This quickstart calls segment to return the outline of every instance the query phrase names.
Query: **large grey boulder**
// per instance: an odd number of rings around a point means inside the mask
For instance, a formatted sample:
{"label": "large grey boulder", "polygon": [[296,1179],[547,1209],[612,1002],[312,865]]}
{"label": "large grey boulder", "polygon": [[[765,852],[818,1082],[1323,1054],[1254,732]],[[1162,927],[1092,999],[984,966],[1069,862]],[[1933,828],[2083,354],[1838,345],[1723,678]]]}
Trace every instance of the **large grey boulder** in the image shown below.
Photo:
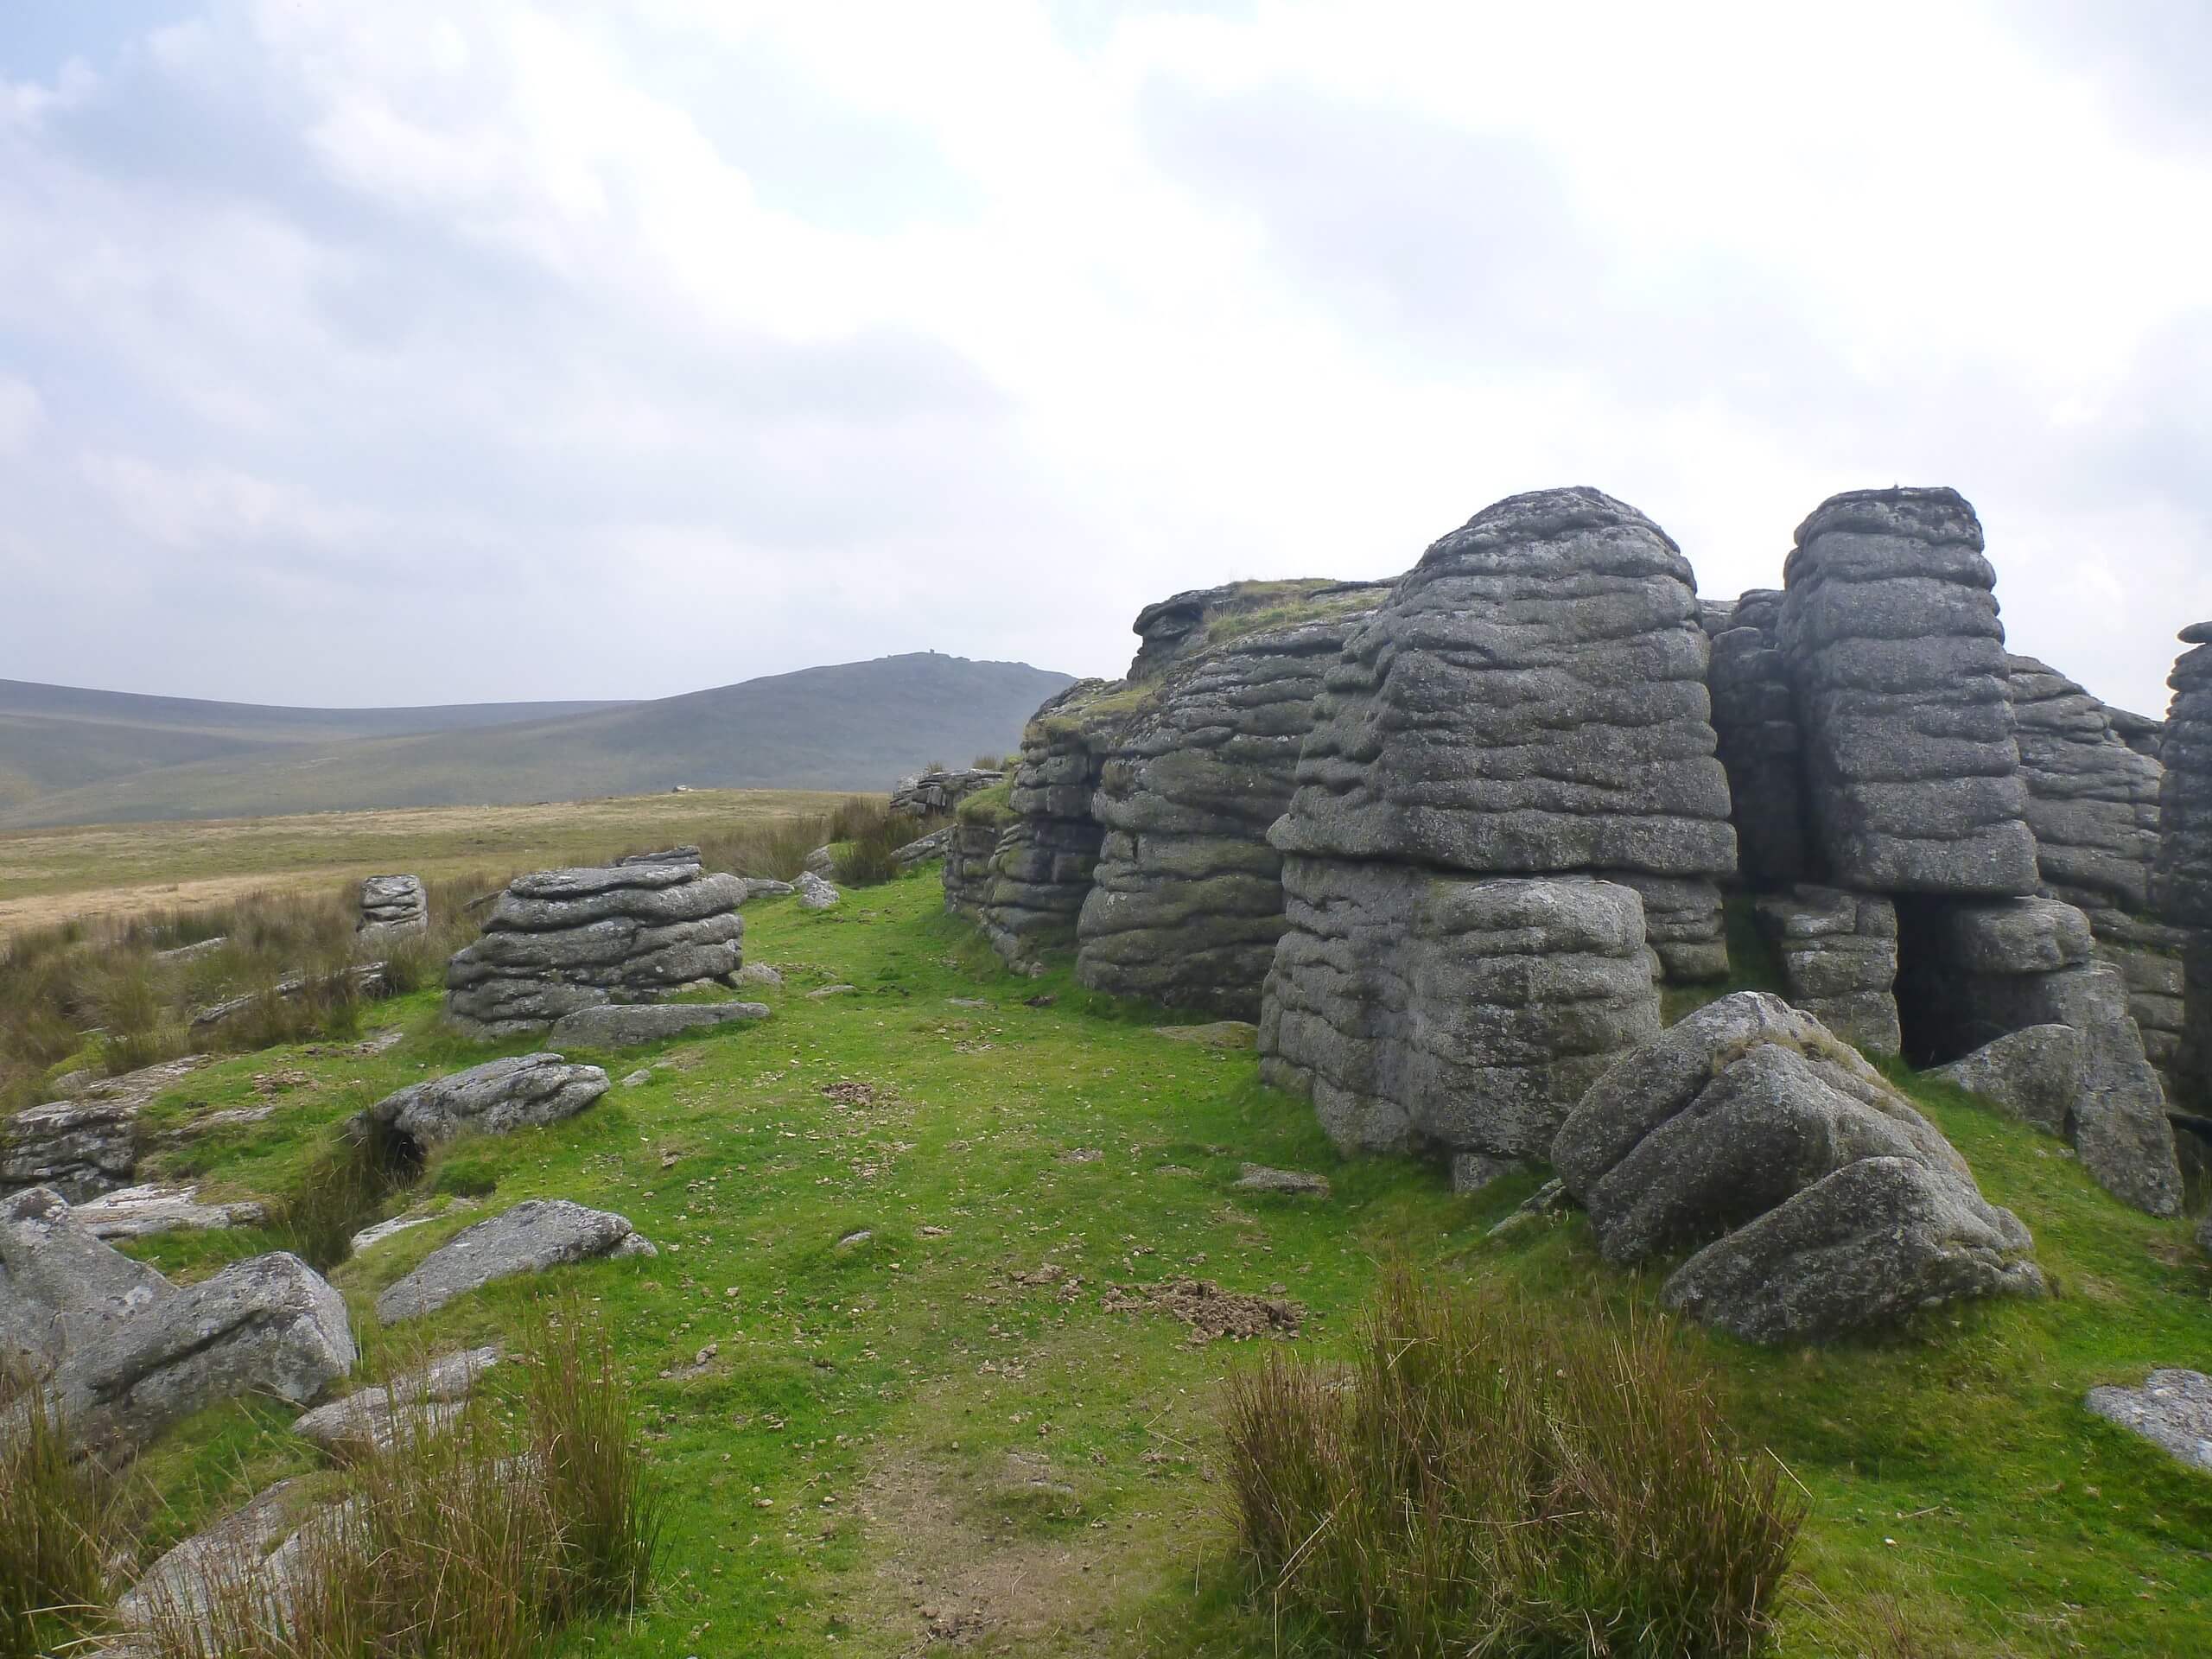
{"label": "large grey boulder", "polygon": [[96,1341],[113,1327],[145,1313],[169,1295],[174,1288],[160,1273],[121,1254],[84,1227],[66,1201],[50,1189],[33,1188],[0,1198],[0,1358],[41,1370],[67,1354]]}
{"label": "large grey boulder", "polygon": [[840,890],[823,875],[810,869],[803,872],[794,884],[800,908],[810,912],[820,912],[833,908],[840,902]]}
{"label": "large grey boulder", "polygon": [[[772,1011],[764,1004],[741,1001],[708,1003],[612,1005],[584,1009],[562,1017],[552,1027],[549,1040],[564,1046],[616,1048],[642,1045],[685,1033],[727,1024],[766,1019]],[[741,970],[740,980],[749,969]]]}
{"label": "large grey boulder", "polygon": [[[1280,854],[1267,842],[1268,830],[1289,802],[1297,759],[1323,679],[1355,623],[1371,608],[1377,589],[1363,584],[1307,584],[1314,592],[1281,594],[1281,584],[1243,584],[1180,598],[1194,605],[1168,613],[1147,607],[1155,628],[1164,614],[1191,624],[1177,655],[1140,659],[1131,671],[1131,707],[1100,745],[1103,757],[1091,810],[1105,832],[1077,926],[1077,976],[1095,989],[1256,1020],[1263,982],[1285,920]],[[1284,626],[1236,632],[1236,624],[1262,595],[1284,616]],[[1228,636],[1217,645],[1205,643],[1208,624]]]}
{"label": "large grey boulder", "polygon": [[2188,1467],[2212,1473],[2212,1378],[2195,1370],[2169,1367],[2151,1371],[2139,1389],[2108,1386],[2090,1389],[2084,1402],[2086,1409],[2153,1443]]}
{"label": "large grey boulder", "polygon": [[[1111,744],[1116,721],[1096,709],[1116,687],[1096,678],[1078,681],[1043,704],[1025,729],[1004,816],[979,877],[966,862],[972,855],[965,840],[947,859],[948,906],[974,914],[1001,959],[1019,969],[1033,969],[1045,950],[1074,944],[1079,913],[1089,893],[1104,832],[1090,810],[1106,748]],[[969,823],[972,800],[961,808],[961,821]]]}
{"label": "large grey boulder", "polygon": [[378,1297],[377,1317],[386,1325],[433,1313],[456,1298],[505,1278],[593,1259],[657,1254],[654,1246],[619,1214],[589,1209],[564,1199],[532,1199],[461,1230]]}
{"label": "large grey boulder", "polygon": [[1498,501],[1430,547],[1370,619],[1354,629],[1327,680],[1298,765],[1293,802],[1269,836],[1281,852],[1313,858],[1396,860],[1493,875],[1611,870],[1708,880],[1735,871],[1736,845],[1706,683],[1709,643],[1700,624],[1693,572],[1675,543],[1640,512],[1592,489],[1547,490]]}
{"label": "large grey boulder", "polygon": [[427,895],[421,879],[410,874],[370,876],[360,882],[357,931],[365,943],[378,944],[426,931],[429,918]]}
{"label": "large grey boulder", "polygon": [[1549,1154],[1569,1192],[1586,1208],[1607,1260],[1634,1264],[1668,1250],[1696,1249],[1664,1287],[1668,1302],[1752,1341],[1819,1340],[1885,1323],[1929,1300],[2039,1289],[2028,1232],[2010,1212],[1986,1203],[1957,1151],[1861,1056],[1808,1014],[1764,993],[1743,992],[1707,1004],[1605,1072],[1560,1126]]}
{"label": "large grey boulder", "polygon": [[563,1015],[589,1007],[652,1001],[690,986],[728,983],[741,964],[742,905],[750,892],[745,880],[728,874],[708,874],[694,862],[662,861],[606,868],[563,868],[520,876],[499,897],[479,941],[455,954],[447,967],[447,1020],[468,1034],[490,1037],[540,1033]]}
{"label": "large grey boulder", "polygon": [[2069,1141],[2074,1110],[2082,1096],[2085,1058],[2082,1034],[2067,1025],[2050,1024],[2026,1027],[1997,1039],[1960,1060],[1935,1070],[1929,1075],[1983,1097],[2009,1115]]}
{"label": "large grey boulder", "polygon": [[1751,1342],[1770,1344],[1833,1339],[1962,1299],[2001,1294],[2039,1295],[2047,1288],[2038,1268],[2023,1257],[2031,1241],[2011,1212],[1984,1205],[1967,1187],[1908,1157],[1868,1157],[1844,1166],[1781,1205],[1701,1250],[1669,1277],[1662,1294],[1666,1305]]}
{"label": "large grey boulder", "polygon": [[1836,886],[1869,893],[2032,893],[2039,880],[2013,720],[2003,634],[1980,523],[1965,499],[1946,487],[1853,491],[1828,499],[1800,525],[1787,563],[1780,637],[1794,686],[1803,751],[1808,818],[1825,876]]}
{"label": "large grey boulder", "polygon": [[501,1134],[560,1121],[587,1109],[608,1090],[610,1079],[600,1067],[568,1063],[556,1052],[538,1052],[499,1059],[400,1090],[368,1108],[363,1116],[372,1134],[386,1143],[399,1142],[407,1155],[417,1159],[435,1147],[468,1134]]}
{"label": "large grey boulder", "polygon": [[1284,863],[1288,923],[1269,976],[1259,1037],[1262,1077],[1309,1097],[1323,1126],[1341,1148],[1542,1157],[1561,1118],[1600,1073],[1660,1032],[1659,1001],[1643,935],[1641,901],[1630,888],[1587,879],[1462,879],[1399,863],[1362,864],[1292,856]]}
{"label": "large grey boulder", "polygon": [[1756,925],[1777,952],[1789,1001],[1870,1055],[1893,1057],[1902,1052],[1903,1039],[1895,990],[1898,965],[1898,923],[1895,906],[1887,899],[1801,883],[1787,893],[1763,895],[1755,901]]}
{"label": "large grey boulder", "polygon": [[[296,1585],[290,1578],[277,1582],[270,1566],[296,1560],[298,1553],[280,1548],[321,1506],[311,1478],[296,1477],[269,1486],[247,1503],[163,1553],[117,1604],[118,1620],[127,1631],[149,1634],[159,1630],[181,1633],[196,1628],[205,1632],[209,1651],[214,1634],[208,1618],[213,1599],[236,1585],[252,1582],[271,1611],[289,1607]],[[104,1650],[107,1659],[137,1659],[147,1650],[127,1643]]]}
{"label": "large grey boulder", "polygon": [[992,787],[1003,780],[1004,772],[995,768],[934,769],[899,781],[888,798],[891,812],[925,819],[950,815],[969,796]]}
{"label": "large grey boulder", "polygon": [[302,1261],[289,1253],[273,1253],[238,1262],[198,1283],[179,1288],[67,1357],[54,1375],[50,1390],[62,1418],[86,1448],[103,1457],[133,1452],[171,1424],[213,1403],[248,1393],[270,1395],[304,1406],[352,1369],[357,1355],[342,1296]]}

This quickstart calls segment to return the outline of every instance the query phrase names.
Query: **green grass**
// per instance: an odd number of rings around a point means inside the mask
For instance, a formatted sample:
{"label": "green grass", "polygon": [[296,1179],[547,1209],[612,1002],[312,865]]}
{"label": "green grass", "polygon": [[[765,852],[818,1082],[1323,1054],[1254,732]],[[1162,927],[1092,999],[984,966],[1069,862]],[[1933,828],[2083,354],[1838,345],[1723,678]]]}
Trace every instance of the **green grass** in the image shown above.
{"label": "green grass", "polygon": [[[562,1196],[621,1211],[664,1247],[661,1256],[564,1271],[615,1329],[669,1494],[665,1567],[641,1617],[582,1626],[559,1651],[574,1655],[888,1655],[925,1647],[930,1632],[1023,1653],[1262,1656],[1277,1649],[1233,1545],[1217,1420],[1224,1376],[1254,1360],[1249,1345],[1196,1343],[1166,1314],[1101,1306],[1105,1289],[1195,1276],[1306,1306],[1300,1350],[1348,1357],[1386,1259],[1491,1294],[1601,1299],[1613,1312],[1653,1312],[1661,1276],[1605,1268],[1579,1216],[1490,1241],[1486,1230],[1528,1193],[1533,1177],[1459,1199],[1436,1170],[1386,1159],[1338,1164],[1303,1103],[1260,1087],[1250,1052],[1195,1048],[1154,1034],[1165,1015],[1083,991],[1063,965],[1038,981],[1005,976],[974,931],[946,916],[933,869],[809,915],[786,898],[747,906],[747,957],[785,969],[772,1020],[643,1051],[580,1057],[652,1078],[554,1128],[442,1150],[414,1193],[491,1191],[480,1206],[416,1229],[334,1269],[373,1360],[393,1344],[368,1312],[376,1294],[463,1224],[528,1196]],[[2133,1215],[2100,1192],[2062,1147],[1940,1089],[1913,1089],[1974,1166],[1987,1193],[2026,1219],[2060,1295],[2044,1303],[1948,1311],[1893,1338],[1823,1351],[1767,1353],[1689,1329],[1683,1346],[1720,1376],[1721,1404],[1739,1434],[1785,1464],[1810,1510],[1777,1643],[1783,1655],[2090,1654],[2133,1659],[2212,1650],[2212,1483],[2080,1409],[2086,1388],[2212,1357],[2212,1274],[2181,1224]],[[409,1034],[384,1054],[313,1045],[225,1060],[195,1074],[148,1115],[156,1133],[223,1105],[274,1104],[272,1116],[158,1155],[230,1193],[292,1191],[341,1118],[401,1084],[500,1052],[441,1034],[429,990],[372,1010]],[[210,1411],[172,1433],[146,1465],[168,1497],[160,1538],[310,1461],[265,1405]],[[542,1283],[493,1286],[404,1334],[448,1343],[520,1330]],[[1241,1160],[1327,1171],[1337,1190],[1322,1203],[1233,1192]],[[149,1240],[142,1254],[193,1274],[268,1240]],[[308,1080],[265,1095],[251,1080],[291,1070]],[[859,993],[812,1001],[807,990],[836,982]]]}

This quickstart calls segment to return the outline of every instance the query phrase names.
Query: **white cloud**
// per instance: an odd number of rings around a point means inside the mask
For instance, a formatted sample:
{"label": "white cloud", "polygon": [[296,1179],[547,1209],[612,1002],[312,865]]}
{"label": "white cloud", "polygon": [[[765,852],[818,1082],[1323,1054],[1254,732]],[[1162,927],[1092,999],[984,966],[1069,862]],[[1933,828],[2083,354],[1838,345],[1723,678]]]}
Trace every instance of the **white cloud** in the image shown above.
{"label": "white cloud", "polygon": [[12,456],[26,451],[46,422],[44,404],[36,388],[28,381],[0,370],[0,456]]}
{"label": "white cloud", "polygon": [[[1491,498],[1551,483],[1593,482],[1645,507],[1683,542],[1708,593],[1774,582],[1794,524],[1830,491],[1893,480],[1957,483],[1982,508],[2014,638],[2118,701],[2155,709],[2175,624],[2212,613],[2212,486],[2202,471],[2212,221],[2174,208],[2212,192],[2212,149],[2119,92],[2132,45],[2116,23],[2087,53],[2002,6],[1862,5],[1849,17],[1750,3],[1670,10],[1256,3],[1224,16],[1142,5],[1085,13],[1008,0],[969,7],[495,0],[457,12],[420,0],[211,0],[200,15],[48,86],[0,85],[0,486],[41,548],[149,596],[186,557],[193,590],[99,619],[144,688],[296,701],[650,693],[924,645],[1106,673],[1127,661],[1126,620],[1154,596],[1241,575],[1389,575]],[[410,585],[426,595],[416,625],[375,660],[334,661],[300,626],[319,607]],[[15,672],[58,677],[90,642],[19,620],[0,621]],[[37,465],[10,424],[8,385],[73,390],[33,425],[76,469]],[[172,604],[206,607],[192,633],[225,648],[177,656]],[[476,648],[494,626],[542,643],[533,652]]]}

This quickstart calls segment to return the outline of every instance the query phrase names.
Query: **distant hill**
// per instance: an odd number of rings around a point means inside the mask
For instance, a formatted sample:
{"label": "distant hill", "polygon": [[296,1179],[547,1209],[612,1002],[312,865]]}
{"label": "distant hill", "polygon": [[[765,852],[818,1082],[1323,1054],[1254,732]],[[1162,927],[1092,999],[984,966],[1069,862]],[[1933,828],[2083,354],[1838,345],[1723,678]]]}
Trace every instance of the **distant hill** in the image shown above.
{"label": "distant hill", "polygon": [[639,793],[683,785],[879,790],[931,760],[962,766],[977,753],[1013,749],[1029,714],[1072,677],[1020,664],[982,662],[925,652],[796,671],[665,699],[620,704],[492,704],[420,709],[316,710],[201,702],[0,682],[0,829],[74,823],[263,816],[391,806],[507,803]]}
{"label": "distant hill", "polygon": [[552,719],[628,706],[614,702],[542,702],[349,709],[277,707],[132,694],[0,679],[0,811],[22,806],[35,798],[159,768],[231,756],[265,754],[284,746],[364,737],[435,732]]}

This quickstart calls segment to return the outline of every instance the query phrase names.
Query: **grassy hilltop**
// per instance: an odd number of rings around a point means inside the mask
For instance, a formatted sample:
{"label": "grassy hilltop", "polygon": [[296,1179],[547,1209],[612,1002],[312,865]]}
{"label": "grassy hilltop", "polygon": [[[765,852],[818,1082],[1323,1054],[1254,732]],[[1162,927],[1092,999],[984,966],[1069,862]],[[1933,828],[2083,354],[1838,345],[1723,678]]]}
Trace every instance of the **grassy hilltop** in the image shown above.
{"label": "grassy hilltop", "polygon": [[[1250,1051],[1208,1046],[1154,1011],[1087,994],[1065,973],[1012,978],[941,906],[932,870],[805,914],[788,898],[747,906],[747,958],[785,971],[770,1021],[597,1059],[613,1075],[650,1073],[559,1126],[447,1147],[409,1198],[474,1202],[334,1268],[373,1358],[395,1345],[368,1311],[376,1294],[465,1223],[532,1195],[620,1210],[663,1247],[658,1259],[595,1264],[462,1298],[426,1324],[440,1346],[512,1332],[556,1277],[603,1312],[640,1394],[650,1457],[672,1494],[668,1552],[649,1611],[630,1624],[580,1628],[561,1650],[577,1655],[892,1655],[949,1651],[1254,1658],[1300,1648],[1269,1606],[1252,1603],[1231,1537],[1217,1417],[1223,1382],[1275,1338],[1211,1339],[1175,1312],[1252,1310],[1166,1288],[1186,1280],[1301,1308],[1298,1349],[1347,1354],[1386,1262],[1427,1281],[1579,1308],[1652,1311],[1661,1275],[1605,1268],[1579,1215],[1486,1237],[1533,1182],[1458,1198],[1435,1169],[1385,1158],[1338,1164],[1304,1104],[1260,1086]],[[2161,1656],[2212,1650],[2212,1483],[2081,1410],[2085,1389],[2212,1355],[2212,1273],[2178,1224],[2128,1211],[2096,1188],[2063,1147],[1948,1091],[1907,1080],[1996,1201],[2026,1219],[2058,1294],[2048,1302],[1951,1309],[1887,1341],[1767,1353],[1686,1326],[1688,1357],[1713,1367],[1726,1415],[1803,1492],[1810,1511],[1775,1650],[1801,1655]],[[149,1130],[237,1104],[275,1105],[274,1115],[167,1155],[219,1193],[282,1195],[306,1179],[336,1122],[403,1084],[499,1052],[445,1036],[429,990],[374,1009],[401,1037],[381,1053],[321,1043],[223,1060],[152,1107]],[[244,1402],[208,1412],[171,1435],[144,1465],[168,1497],[156,1544],[315,1461],[280,1409]],[[181,1277],[271,1245],[248,1232],[156,1238],[142,1251]],[[1333,1196],[1298,1199],[1232,1190],[1243,1159],[1328,1173]]]}

